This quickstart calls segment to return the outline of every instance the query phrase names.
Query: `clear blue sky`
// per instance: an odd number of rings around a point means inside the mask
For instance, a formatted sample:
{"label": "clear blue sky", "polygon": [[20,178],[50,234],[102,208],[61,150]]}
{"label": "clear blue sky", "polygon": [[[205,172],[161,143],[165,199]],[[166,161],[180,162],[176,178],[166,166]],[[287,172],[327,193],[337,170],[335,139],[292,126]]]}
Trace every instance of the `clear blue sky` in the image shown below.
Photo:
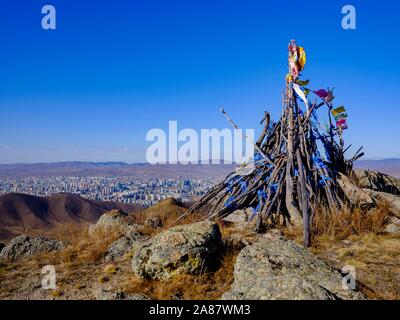
{"label": "clear blue sky", "polygon": [[[265,109],[278,116],[280,108],[280,91],[284,86],[288,41],[293,37],[306,48],[308,60],[304,74],[313,89],[335,85],[336,103],[346,105],[349,115],[349,127],[345,140],[355,146],[364,145],[368,158],[400,157],[400,110],[397,95],[400,91],[400,24],[399,19],[400,5],[398,1],[205,1],[189,0],[179,1],[127,0],[99,1],[79,0],[13,1],[2,2],[0,14],[1,49],[0,54],[0,163],[78,160],[135,162],[144,160],[145,136],[150,128],[167,128],[168,120],[177,120],[179,128],[224,128],[229,126],[217,109],[221,103],[242,128],[256,128]],[[41,7],[50,3],[57,8],[57,30],[47,32],[41,28]],[[346,31],[341,28],[341,7],[346,4],[355,5],[357,12],[357,31]]]}

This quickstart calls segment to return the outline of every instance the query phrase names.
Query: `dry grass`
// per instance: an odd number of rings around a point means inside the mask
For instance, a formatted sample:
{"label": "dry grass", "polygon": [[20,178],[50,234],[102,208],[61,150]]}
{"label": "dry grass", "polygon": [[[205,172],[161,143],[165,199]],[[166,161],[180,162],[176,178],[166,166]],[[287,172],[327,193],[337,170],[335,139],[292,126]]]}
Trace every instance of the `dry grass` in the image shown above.
{"label": "dry grass", "polygon": [[148,218],[157,217],[161,220],[162,224],[162,228],[154,228],[145,225],[143,229],[140,230],[146,235],[153,236],[160,232],[175,226],[189,224],[201,221],[205,218],[203,214],[186,214],[188,209],[174,199],[170,198],[159,203],[154,206],[143,211],[136,215],[135,222],[143,225]]}
{"label": "dry grass", "polygon": [[114,264],[109,264],[104,267],[104,273],[108,275],[112,275],[117,273],[118,269],[117,268]]}
{"label": "dry grass", "polygon": [[332,214],[328,212],[321,210],[315,217],[312,228],[314,238],[318,238],[327,237],[331,239],[343,239],[352,235],[361,235],[369,233],[381,233],[386,225],[388,221],[390,213],[386,204],[383,204],[370,212],[366,212],[358,208],[351,210],[346,208],[337,214]]}
{"label": "dry grass", "polygon": [[[317,246],[319,242],[338,240],[342,240],[354,235],[360,236],[371,233],[378,234],[382,233],[389,220],[391,214],[386,203],[382,203],[380,206],[370,211],[366,211],[358,208],[353,209],[345,208],[336,214],[333,214],[325,209],[320,209],[315,216],[312,222],[312,245]],[[290,228],[285,228],[282,230],[287,237],[301,243],[303,233],[302,229],[292,227]]]}
{"label": "dry grass", "polygon": [[64,233],[65,234],[59,233],[61,240],[65,241],[69,244],[66,249],[59,254],[60,262],[68,267],[78,266],[84,264],[86,265],[98,263],[104,256],[110,244],[117,240],[121,236],[122,232],[119,228],[109,228],[105,230],[99,229],[93,234],[89,233],[88,228],[83,228],[85,229]]}
{"label": "dry grass", "polygon": [[351,265],[355,267],[357,279],[366,286],[364,292],[369,298],[376,299],[400,299],[400,265],[399,261],[400,251],[400,238],[387,235],[378,235],[374,233],[366,233],[361,235],[353,235],[343,240],[331,240],[319,241],[312,250],[317,255],[330,264],[339,269],[346,265]]}
{"label": "dry grass", "polygon": [[201,275],[178,275],[170,279],[161,281],[144,279],[139,278],[135,276],[130,276],[123,284],[123,290],[132,293],[142,293],[151,297],[157,300],[172,300],[176,299],[191,300],[214,300],[219,298],[222,294],[228,290],[233,280],[233,271],[237,253],[235,252],[227,252],[224,257],[220,268],[215,272],[206,273]]}
{"label": "dry grass", "polygon": [[135,214],[133,217],[136,223],[143,224],[148,218],[155,217],[159,217],[163,221],[168,219],[172,216],[179,216],[183,213],[187,211],[187,209],[184,205],[173,198],[169,198],[162,201],[153,206]]}

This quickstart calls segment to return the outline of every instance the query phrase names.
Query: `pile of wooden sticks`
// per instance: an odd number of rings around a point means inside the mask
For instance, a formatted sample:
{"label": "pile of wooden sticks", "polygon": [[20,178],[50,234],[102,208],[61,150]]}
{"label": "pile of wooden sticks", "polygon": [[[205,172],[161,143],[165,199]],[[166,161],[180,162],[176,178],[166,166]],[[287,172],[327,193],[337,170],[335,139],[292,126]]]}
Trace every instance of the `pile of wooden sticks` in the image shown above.
{"label": "pile of wooden sticks", "polygon": [[343,140],[340,136],[340,141],[332,123],[329,129],[323,130],[318,122],[316,110],[325,104],[317,104],[317,100],[304,111],[300,109],[297,96],[292,88],[288,87],[286,94],[282,94],[282,114],[279,122],[272,122],[267,112],[262,122],[264,126],[261,135],[255,143],[255,154],[254,161],[240,166],[221,183],[213,187],[197,202],[190,208],[189,212],[206,212],[210,218],[223,218],[237,210],[250,208],[253,212],[253,219],[257,219],[257,230],[262,231],[268,224],[281,223],[287,223],[303,226],[304,234],[304,245],[309,246],[311,237],[310,224],[317,209],[324,205],[333,215],[345,204],[345,197],[338,186],[336,179],[339,173],[349,175],[354,161],[363,155],[360,149],[352,159],[346,160],[344,154]]}

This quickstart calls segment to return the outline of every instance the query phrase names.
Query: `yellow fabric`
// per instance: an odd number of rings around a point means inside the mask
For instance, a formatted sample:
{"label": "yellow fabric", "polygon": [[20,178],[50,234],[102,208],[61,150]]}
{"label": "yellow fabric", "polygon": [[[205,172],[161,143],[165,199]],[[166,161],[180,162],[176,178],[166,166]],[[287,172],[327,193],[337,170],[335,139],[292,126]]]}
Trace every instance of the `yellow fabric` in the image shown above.
{"label": "yellow fabric", "polygon": [[331,111],[332,115],[335,117],[340,114],[346,111],[344,106],[342,106],[338,107],[338,108]]}
{"label": "yellow fabric", "polygon": [[298,62],[300,69],[299,71],[303,70],[306,63],[306,53],[304,49],[305,48],[299,47],[298,48],[299,55],[298,60]]}

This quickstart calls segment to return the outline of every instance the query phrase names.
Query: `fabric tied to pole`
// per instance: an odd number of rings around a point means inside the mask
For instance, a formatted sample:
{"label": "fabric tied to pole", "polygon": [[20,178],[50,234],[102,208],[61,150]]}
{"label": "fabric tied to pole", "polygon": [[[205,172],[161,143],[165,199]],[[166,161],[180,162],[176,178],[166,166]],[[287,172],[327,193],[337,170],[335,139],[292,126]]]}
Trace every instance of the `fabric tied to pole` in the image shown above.
{"label": "fabric tied to pole", "polygon": [[310,81],[308,80],[302,80],[298,79],[294,82],[303,87],[304,87],[308,85]]}
{"label": "fabric tied to pole", "polygon": [[344,119],[347,119],[347,113],[341,113],[334,117],[336,122],[337,121]]}
{"label": "fabric tied to pole", "polygon": [[322,175],[320,178],[321,178],[319,182],[320,186],[325,187],[328,181],[332,181],[332,179],[330,177]]}
{"label": "fabric tied to pole", "polygon": [[325,89],[321,89],[317,91],[313,91],[314,93],[322,99],[323,99],[327,98],[329,94],[328,91],[325,90]]}
{"label": "fabric tied to pole", "polygon": [[224,204],[226,207],[231,209],[233,206],[233,202],[235,201],[235,197],[233,196],[231,196]]}
{"label": "fabric tied to pole", "polygon": [[340,114],[346,112],[346,110],[344,106],[341,106],[331,111],[332,115],[335,117]]}
{"label": "fabric tied to pole", "polygon": [[240,187],[242,192],[245,192],[247,189],[247,183],[244,181],[240,181]]}
{"label": "fabric tied to pole", "polygon": [[269,188],[273,194],[274,193],[277,191],[277,190],[279,186],[278,184],[271,184],[270,183]]}
{"label": "fabric tied to pole", "polygon": [[260,153],[258,152],[257,151],[254,155],[254,161],[256,162],[261,160],[264,159]]}
{"label": "fabric tied to pole", "polygon": [[309,106],[308,100],[305,94],[302,90],[298,84],[294,83],[293,84],[293,88],[296,94],[302,99],[304,103],[306,108],[307,108],[308,110]]}
{"label": "fabric tied to pole", "polygon": [[313,162],[315,167],[319,169],[326,169],[327,167],[326,165],[321,158],[317,156],[313,156],[312,159]]}
{"label": "fabric tied to pole", "polygon": [[227,186],[227,188],[226,188],[228,193],[232,193],[233,189],[233,185],[232,181],[230,181]]}
{"label": "fabric tied to pole", "polygon": [[249,217],[249,222],[251,222],[258,213],[258,210],[252,207],[250,208],[252,212],[252,214],[250,218]]}
{"label": "fabric tied to pole", "polygon": [[235,177],[235,178],[230,180],[227,184],[227,189],[228,193],[232,193],[233,189],[233,186],[236,184],[241,182],[242,178],[240,177]]}
{"label": "fabric tied to pole", "polygon": [[264,199],[265,200],[267,199],[267,195],[264,190],[259,190],[257,191],[258,199],[258,204],[256,210],[258,213],[260,209]]}
{"label": "fabric tied to pole", "polygon": [[338,121],[337,120],[336,125],[338,129],[342,129],[343,130],[348,128],[346,121],[346,119],[342,119]]}

